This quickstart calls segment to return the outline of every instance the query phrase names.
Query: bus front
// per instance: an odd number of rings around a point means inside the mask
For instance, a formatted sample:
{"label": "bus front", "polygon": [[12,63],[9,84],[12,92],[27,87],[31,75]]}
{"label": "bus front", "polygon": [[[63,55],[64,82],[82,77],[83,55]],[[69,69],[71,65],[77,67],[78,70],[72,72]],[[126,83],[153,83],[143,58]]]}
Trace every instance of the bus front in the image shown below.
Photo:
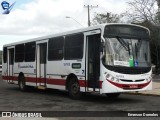
{"label": "bus front", "polygon": [[101,76],[103,80],[102,85],[102,89],[101,93],[117,93],[135,91],[151,90],[152,88],[152,80],[151,76],[152,72],[151,67],[150,50],[149,43],[149,30],[143,27],[142,27],[135,25],[122,25],[118,24],[116,25],[112,24],[114,25],[106,25],[104,29],[104,54],[102,58],[101,69],[102,76]]}

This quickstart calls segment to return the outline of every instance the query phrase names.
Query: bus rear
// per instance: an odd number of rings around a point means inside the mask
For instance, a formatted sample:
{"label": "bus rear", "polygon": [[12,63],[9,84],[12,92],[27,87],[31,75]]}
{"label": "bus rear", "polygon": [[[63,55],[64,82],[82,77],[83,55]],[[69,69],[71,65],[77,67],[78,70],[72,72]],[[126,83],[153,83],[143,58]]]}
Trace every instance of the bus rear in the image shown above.
{"label": "bus rear", "polygon": [[103,37],[104,43],[104,48],[103,46],[104,52],[103,56],[101,59],[101,72],[102,86],[101,93],[110,93],[109,96],[112,93],[117,93],[135,91],[151,90],[152,88],[152,83],[151,72],[152,74],[151,65],[150,52],[149,41],[150,37],[149,36],[149,30],[143,27],[138,26],[134,25],[127,25],[119,24],[115,25],[113,24],[111,25],[106,25],[104,29],[104,33]]}

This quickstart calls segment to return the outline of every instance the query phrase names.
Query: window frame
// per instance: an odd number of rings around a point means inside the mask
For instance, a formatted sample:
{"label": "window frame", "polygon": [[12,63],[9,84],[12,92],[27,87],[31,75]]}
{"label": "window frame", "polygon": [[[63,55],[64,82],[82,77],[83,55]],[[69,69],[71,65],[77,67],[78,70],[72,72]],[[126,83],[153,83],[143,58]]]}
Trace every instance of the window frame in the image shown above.
{"label": "window frame", "polygon": [[[83,59],[84,51],[84,34],[82,33],[75,33],[77,34],[73,34],[65,36],[64,52],[64,60],[72,60]],[[78,57],[71,57],[70,58],[71,54],[72,53],[69,53],[69,50],[69,49],[73,51],[75,51],[76,54],[78,54],[76,50],[74,50],[79,48],[81,48],[81,53],[79,54],[82,54]],[[77,45],[75,48],[74,43],[71,42],[75,40],[80,40],[79,43],[81,40],[81,44],[80,45],[76,44]],[[68,52],[70,55],[68,58],[67,53],[68,55]],[[68,42],[69,39],[70,42]],[[81,38],[78,38],[79,37]]]}
{"label": "window frame", "polygon": [[[22,44],[15,45],[15,63],[18,63],[18,62],[24,62],[25,59],[25,44],[23,43]],[[17,47],[19,47],[20,46],[23,45],[23,49],[20,50],[18,50],[18,52],[17,52]],[[19,60],[18,59],[21,54],[23,57],[21,57],[21,59]],[[18,58],[17,58],[17,55],[18,55]],[[19,48],[18,48],[19,49]],[[20,51],[21,51],[21,52]]]}
{"label": "window frame", "polygon": [[[50,38],[48,42],[48,61],[55,61],[62,60],[64,57],[64,36],[60,36],[58,37]],[[54,54],[57,55],[58,57],[53,57],[52,55],[52,58],[50,54],[52,53],[52,54],[56,53]],[[60,50],[63,52],[60,54],[59,53],[60,56],[58,56],[58,53]],[[56,42],[59,41],[61,42]],[[61,48],[56,48],[59,47]],[[58,50],[58,52],[56,51]],[[53,49],[50,49],[51,48]]]}
{"label": "window frame", "polygon": [[[24,61],[27,62],[35,62],[36,54],[36,42],[27,42],[29,43],[25,43],[24,57]],[[32,60],[30,56],[29,58],[26,56],[30,55],[29,56],[31,55],[32,56],[33,54],[34,58],[33,56]],[[34,49],[32,51],[29,49],[33,48],[33,46],[34,44]],[[27,49],[27,47],[28,47],[28,48]],[[30,50],[30,51],[29,52],[29,50]]]}
{"label": "window frame", "polygon": [[3,47],[3,63],[7,63],[7,58],[8,60],[7,53],[7,47]]}

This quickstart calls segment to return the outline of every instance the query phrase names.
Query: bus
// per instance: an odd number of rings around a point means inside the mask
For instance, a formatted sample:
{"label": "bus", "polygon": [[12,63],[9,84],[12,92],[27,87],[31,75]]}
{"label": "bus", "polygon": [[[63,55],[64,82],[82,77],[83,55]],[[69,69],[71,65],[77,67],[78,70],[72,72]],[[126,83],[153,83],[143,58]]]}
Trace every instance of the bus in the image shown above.
{"label": "bus", "polygon": [[113,24],[104,24],[62,33],[32,39],[28,40],[5,45],[3,47],[3,59],[2,76],[3,80],[11,84],[17,84],[22,91],[26,90],[28,86],[32,86],[41,89],[45,89],[49,88],[68,91],[70,97],[74,99],[79,99],[82,93],[92,93],[105,94],[111,98],[116,98],[122,93],[135,91],[136,92],[152,89],[152,80],[151,73],[152,75],[150,52],[150,33],[148,29],[144,27],[138,25],[130,24]]}

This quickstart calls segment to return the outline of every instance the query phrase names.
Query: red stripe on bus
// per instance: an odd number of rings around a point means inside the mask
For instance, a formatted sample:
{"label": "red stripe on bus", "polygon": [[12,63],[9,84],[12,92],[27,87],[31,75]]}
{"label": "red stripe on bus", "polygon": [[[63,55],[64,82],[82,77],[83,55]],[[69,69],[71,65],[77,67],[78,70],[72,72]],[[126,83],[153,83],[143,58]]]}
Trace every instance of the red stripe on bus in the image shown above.
{"label": "red stripe on bus", "polygon": [[17,81],[18,79],[18,77],[14,76],[2,76],[2,79],[5,80],[10,80]]}
{"label": "red stripe on bus", "polygon": [[2,76],[3,81],[4,80],[8,80],[7,77],[8,76]]}
{"label": "red stripe on bus", "polygon": [[[88,85],[86,81],[84,80],[79,80],[79,83],[81,87],[85,87],[86,86],[87,88]],[[99,85],[101,89],[102,87],[102,82],[104,81],[99,81]]]}
{"label": "red stripe on bus", "polygon": [[102,82],[104,81],[100,81],[99,80],[100,88],[102,88]]}
{"label": "red stripe on bus", "polygon": [[64,79],[47,79],[47,84],[49,84],[60,85],[65,86],[66,84],[66,80]]}
{"label": "red stripe on bus", "polygon": [[[28,82],[37,83],[35,82],[40,83],[45,83],[45,79],[47,83],[47,84],[60,85],[65,86],[66,82],[66,80],[62,79],[50,79],[46,78],[48,79],[43,78],[39,78],[29,77],[25,77],[27,83]],[[2,79],[5,80],[13,80],[18,81],[18,77],[14,76],[15,77],[9,76],[2,76]],[[81,87],[85,87],[85,83],[84,85],[85,81],[86,80],[80,80],[79,83]]]}
{"label": "red stripe on bus", "polygon": [[79,80],[79,84],[82,88],[83,87],[87,86],[87,82],[86,84],[85,80]]}
{"label": "red stripe on bus", "polygon": [[121,84],[113,82],[109,80],[107,80],[107,81],[117,87],[124,89],[141,89],[147,86],[151,81],[151,79],[149,82],[141,84]]}
{"label": "red stripe on bus", "polygon": [[37,79],[32,77],[25,77],[26,82],[29,82],[36,83]]}
{"label": "red stripe on bus", "polygon": [[13,81],[18,81],[18,77],[16,76],[11,77],[13,78]]}
{"label": "red stripe on bus", "polygon": [[[48,84],[56,85],[60,85],[65,86],[66,84],[66,80],[64,79],[57,79],[45,78],[47,79],[43,78],[39,78],[29,77],[25,77],[26,82],[39,83],[45,83],[46,82]],[[11,80],[18,81],[18,77],[16,76],[2,76],[2,79],[5,80]],[[84,80],[80,80],[78,81],[81,88],[82,87],[87,87],[88,85],[86,81]],[[102,87],[102,81],[99,81],[100,87],[101,89]]]}

